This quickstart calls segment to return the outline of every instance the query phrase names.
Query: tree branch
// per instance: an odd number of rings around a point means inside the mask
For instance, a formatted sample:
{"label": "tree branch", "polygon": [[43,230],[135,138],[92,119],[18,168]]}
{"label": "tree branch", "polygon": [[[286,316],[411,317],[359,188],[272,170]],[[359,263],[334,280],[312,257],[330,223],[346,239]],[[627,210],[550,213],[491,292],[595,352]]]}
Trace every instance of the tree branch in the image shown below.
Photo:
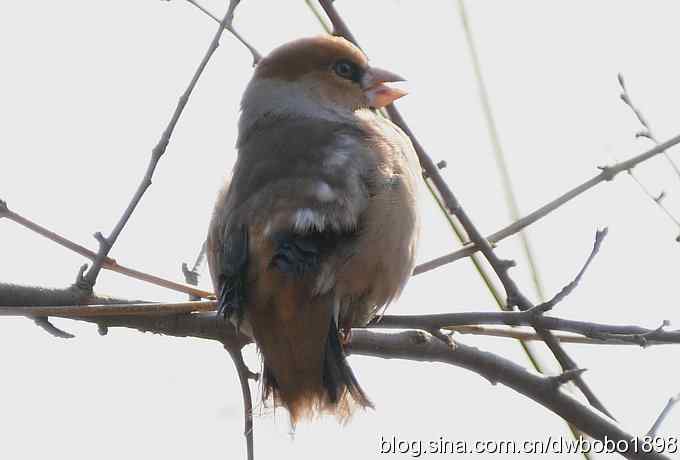
{"label": "tree branch", "polygon": [[225,346],[225,348],[231,356],[238,374],[242,392],[244,408],[244,437],[246,438],[247,456],[247,460],[254,460],[254,438],[252,407],[252,398],[249,383],[250,378],[254,375],[247,367],[243,359],[241,348],[237,349]]}
{"label": "tree branch", "polygon": [[[627,442],[630,449],[620,454],[629,459],[669,459],[664,455],[654,452],[646,453],[633,451],[631,440],[634,436],[626,432],[614,422],[585,405],[556,385],[554,377],[546,377],[532,373],[511,361],[494,354],[458,343],[455,348],[451,349],[425,332],[409,331],[391,334],[382,334],[366,330],[353,332],[348,350],[350,353],[385,358],[395,358],[429,362],[441,362],[465,368],[478,374],[490,381],[501,383],[530,398],[555,413],[580,430],[596,439],[602,440],[607,439]],[[579,371],[574,371],[569,374],[569,378],[575,378]]]}
{"label": "tree branch", "polygon": [[[212,298],[213,294],[190,285],[169,280],[144,272],[119,264],[116,260],[106,256],[102,262],[102,268],[108,270],[116,272],[135,279],[176,291],[185,293],[198,298]],[[95,260],[97,253],[62,236],[9,209],[4,201],[0,200],[0,218],[5,217],[22,226],[78,254],[91,260]],[[200,262],[197,258],[197,263]]]}
{"label": "tree branch", "polygon": [[[600,173],[532,212],[521,219],[509,225],[486,237],[489,243],[494,244],[513,235],[551,213],[563,205],[601,183],[613,180],[619,173],[631,170],[637,165],[650,159],[680,143],[680,134],[630,159],[609,166],[600,168]],[[419,265],[414,270],[415,275],[426,272],[468,256],[480,250],[476,244],[472,243],[458,250]]]}
{"label": "tree branch", "polygon": [[[240,2],[240,0],[230,2],[231,18],[224,27],[227,30],[245,46],[251,53],[253,60],[253,66],[257,64],[262,57],[260,53],[247,41],[237,32],[233,25],[233,13],[236,7]],[[186,0],[192,5],[215,21],[220,23],[220,19],[205,7],[195,0]]]}
{"label": "tree branch", "polygon": [[670,398],[664,407],[664,408],[655,421],[653,425],[648,432],[647,435],[651,437],[656,437],[657,434],[661,425],[670,413],[673,408],[680,400],[680,392],[678,394]]}

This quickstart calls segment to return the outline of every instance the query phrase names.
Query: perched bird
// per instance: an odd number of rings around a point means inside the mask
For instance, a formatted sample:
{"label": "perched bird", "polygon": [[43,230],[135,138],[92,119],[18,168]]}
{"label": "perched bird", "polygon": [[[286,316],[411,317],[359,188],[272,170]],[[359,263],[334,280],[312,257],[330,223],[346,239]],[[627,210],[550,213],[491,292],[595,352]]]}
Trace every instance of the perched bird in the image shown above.
{"label": "perched bird", "polygon": [[230,182],[220,191],[209,228],[207,257],[221,312],[255,340],[263,359],[263,397],[288,408],[293,425],[301,418],[328,411],[342,418],[348,416],[355,406],[372,407],[346,361],[342,343],[350,327],[364,325],[399,294],[413,270],[418,227],[415,196],[418,167],[412,144],[400,129],[371,110],[382,107],[407,93],[383,84],[403,80],[396,74],[369,66],[366,56],[356,47],[342,38],[324,36],[296,40],[278,47],[259,62],[242,98],[237,145],[238,156]]}

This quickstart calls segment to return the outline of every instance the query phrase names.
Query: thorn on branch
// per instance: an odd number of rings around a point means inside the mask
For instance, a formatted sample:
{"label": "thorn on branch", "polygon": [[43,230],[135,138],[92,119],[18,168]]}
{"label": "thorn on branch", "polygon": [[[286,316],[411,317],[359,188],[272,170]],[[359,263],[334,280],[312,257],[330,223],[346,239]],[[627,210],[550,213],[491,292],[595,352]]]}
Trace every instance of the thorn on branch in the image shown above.
{"label": "thorn on branch", "polygon": [[516,262],[513,260],[507,259],[503,259],[499,261],[500,268],[505,271],[506,271],[516,266]]}
{"label": "thorn on branch", "polygon": [[73,286],[78,289],[86,293],[92,293],[92,287],[93,287],[85,277],[84,274],[88,268],[88,264],[83,264],[79,269]]}
{"label": "thorn on branch", "polygon": [[569,369],[558,375],[549,377],[550,382],[554,387],[556,389],[567,383],[575,380],[580,377],[588,369],[584,368],[578,368],[576,369]]}
{"label": "thorn on branch", "polygon": [[[183,262],[181,266],[182,271],[186,283],[193,286],[197,286],[199,279],[199,275],[198,271],[193,269],[189,269],[188,264]],[[189,294],[189,299],[192,301],[196,301],[200,300],[200,297],[193,294]]]}
{"label": "thorn on branch", "polygon": [[108,239],[106,237],[105,238],[101,232],[94,232],[93,236],[98,242],[100,246],[103,246],[109,249],[111,245]]}
{"label": "thorn on branch", "polygon": [[58,338],[67,339],[74,338],[74,335],[59,328],[55,326],[51,323],[47,317],[34,317],[34,323],[41,328],[51,335]]}
{"label": "thorn on branch", "polygon": [[599,251],[602,243],[608,232],[606,227],[596,232],[595,240],[591,252],[583,266],[574,279],[551,299],[529,310],[534,315],[540,315],[550,310],[558,303],[568,296],[578,285],[590,264]]}
{"label": "thorn on branch", "polygon": [[662,203],[660,202],[666,197],[666,193],[665,191],[661,191],[659,195],[655,197],[654,196],[654,201],[658,203]]}
{"label": "thorn on branch", "polygon": [[636,139],[642,138],[645,138],[653,141],[655,140],[651,133],[647,130],[643,130],[645,131],[640,131],[634,134]]}

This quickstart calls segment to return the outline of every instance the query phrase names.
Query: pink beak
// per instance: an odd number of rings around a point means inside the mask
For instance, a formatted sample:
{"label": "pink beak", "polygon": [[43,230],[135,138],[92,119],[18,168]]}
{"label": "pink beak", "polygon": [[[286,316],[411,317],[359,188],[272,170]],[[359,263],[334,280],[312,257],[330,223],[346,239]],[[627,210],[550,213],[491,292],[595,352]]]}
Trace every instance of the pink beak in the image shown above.
{"label": "pink beak", "polygon": [[361,81],[361,86],[371,108],[381,108],[391,103],[397,99],[406,95],[407,91],[397,88],[392,88],[382,83],[406,81],[405,79],[398,75],[389,71],[378,68],[370,67],[364,74]]}

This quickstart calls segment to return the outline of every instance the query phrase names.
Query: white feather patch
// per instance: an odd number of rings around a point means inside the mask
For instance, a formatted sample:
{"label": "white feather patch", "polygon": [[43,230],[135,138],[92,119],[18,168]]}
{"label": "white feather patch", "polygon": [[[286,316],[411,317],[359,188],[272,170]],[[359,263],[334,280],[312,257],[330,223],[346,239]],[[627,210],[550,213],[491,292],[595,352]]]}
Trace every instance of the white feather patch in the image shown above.
{"label": "white feather patch", "polygon": [[296,232],[306,232],[311,230],[324,231],[326,220],[324,215],[309,208],[303,208],[298,210],[297,210],[293,216],[293,227]]}
{"label": "white feather patch", "polygon": [[317,199],[322,202],[328,202],[333,201],[336,197],[336,195],[330,186],[324,181],[319,181],[316,186],[315,193]]}

